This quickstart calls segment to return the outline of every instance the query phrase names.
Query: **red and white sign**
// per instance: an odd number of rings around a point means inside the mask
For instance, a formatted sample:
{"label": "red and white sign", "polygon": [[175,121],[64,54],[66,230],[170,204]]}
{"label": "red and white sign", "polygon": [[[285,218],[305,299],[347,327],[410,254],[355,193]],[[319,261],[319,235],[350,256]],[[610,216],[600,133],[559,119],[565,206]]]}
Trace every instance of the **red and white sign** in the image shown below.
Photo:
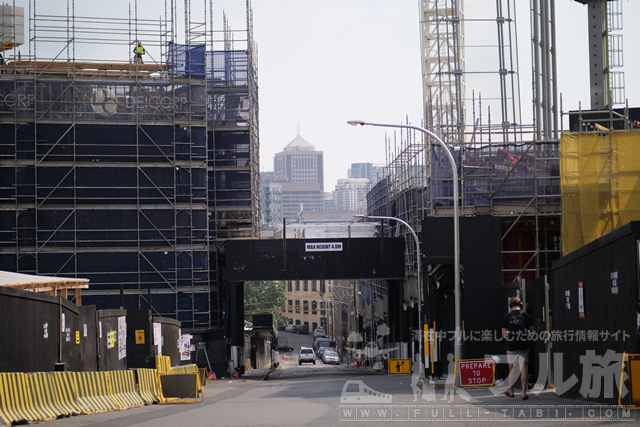
{"label": "red and white sign", "polygon": [[209,376],[210,381],[214,381],[216,380],[216,376],[215,372],[211,372],[210,371]]}
{"label": "red and white sign", "polygon": [[584,304],[583,291],[583,282],[581,281],[579,282],[578,283],[578,300],[579,318],[584,320],[585,316]]}
{"label": "red and white sign", "polygon": [[479,360],[477,361],[458,361],[458,366],[460,374],[460,383],[461,387],[466,387],[491,386],[494,381],[494,362],[491,360]]}

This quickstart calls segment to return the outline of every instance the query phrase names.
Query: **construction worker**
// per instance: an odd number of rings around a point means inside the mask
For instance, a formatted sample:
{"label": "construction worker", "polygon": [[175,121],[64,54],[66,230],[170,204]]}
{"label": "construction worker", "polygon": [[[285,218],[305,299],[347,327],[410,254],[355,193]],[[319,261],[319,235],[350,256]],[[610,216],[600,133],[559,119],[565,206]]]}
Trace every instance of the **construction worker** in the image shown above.
{"label": "construction worker", "polygon": [[143,64],[144,63],[142,57],[142,55],[146,53],[146,51],[142,45],[141,46],[141,42],[136,40],[136,45],[133,51],[135,55],[134,58],[134,62]]}

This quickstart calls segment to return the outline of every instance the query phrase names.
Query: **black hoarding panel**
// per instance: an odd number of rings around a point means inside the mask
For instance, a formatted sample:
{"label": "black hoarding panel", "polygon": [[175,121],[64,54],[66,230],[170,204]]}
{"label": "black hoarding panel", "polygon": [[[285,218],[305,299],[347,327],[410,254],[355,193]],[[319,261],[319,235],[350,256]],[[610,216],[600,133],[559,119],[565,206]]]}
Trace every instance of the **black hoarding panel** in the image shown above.
{"label": "black hoarding panel", "polygon": [[[461,309],[463,325],[466,338],[463,345],[465,358],[481,358],[487,355],[502,354],[506,349],[501,341],[501,319],[506,312],[502,294],[501,222],[499,218],[487,216],[460,218],[461,292]],[[448,338],[454,337],[455,325],[453,250],[454,246],[453,217],[433,217],[424,219],[422,231],[423,241],[424,264],[438,267],[431,276],[425,271],[426,316],[432,327],[434,320],[438,330],[446,332]],[[445,340],[443,351],[448,353],[453,351],[453,346],[446,347],[451,341]],[[490,339],[480,339],[487,331],[491,335]]]}
{"label": "black hoarding panel", "polygon": [[[112,310],[99,310],[97,315],[98,319],[98,350],[100,358],[99,371],[123,370],[127,369],[126,350],[126,310],[114,309]],[[125,345],[124,349],[121,347]]]}
{"label": "black hoarding panel", "polygon": [[[160,335],[161,345],[161,356],[169,356],[171,360],[171,366],[177,366],[181,364],[178,342],[181,337],[181,323],[178,321],[173,319],[162,317],[152,317],[152,323],[161,325],[161,331]],[[159,353],[156,345],[156,356]]]}
{"label": "black hoarding panel", "polygon": [[152,318],[149,310],[127,310],[127,368],[152,368],[156,365],[151,361],[153,349],[153,329],[151,320]]}
{"label": "black hoarding panel", "polygon": [[[562,355],[562,379],[558,371],[554,372],[556,384],[573,376],[578,379],[577,383],[561,395],[571,398],[584,398],[611,403],[617,403],[617,384],[614,388],[613,395],[610,399],[605,395],[607,382],[615,378],[605,378],[605,387],[600,387],[600,396],[583,396],[580,391],[584,381],[590,381],[589,369],[594,364],[605,363],[608,351],[615,353],[614,362],[620,362],[623,352],[634,354],[639,353],[637,331],[639,308],[638,246],[640,239],[640,221],[634,221],[600,238],[554,262],[551,285],[553,300],[552,326],[554,331],[553,350],[555,357]],[[588,362],[590,352],[595,358]],[[603,381],[599,375],[596,380]],[[620,375],[619,368],[616,375]]]}
{"label": "black hoarding panel", "polygon": [[58,345],[60,338],[60,307],[58,298],[29,292],[0,287],[0,343],[0,372],[53,371],[59,358]]}
{"label": "black hoarding panel", "polygon": [[0,343],[0,372],[18,372],[51,371],[58,369],[81,371],[97,370],[95,306],[79,307],[62,298],[18,290],[0,287]]}
{"label": "black hoarding panel", "polygon": [[225,281],[240,282],[252,280],[312,280],[335,279],[405,279],[404,255],[405,251],[405,238],[361,238],[343,239],[311,239],[307,240],[297,239],[273,240],[230,240],[225,242],[226,254],[226,264],[223,269]]}

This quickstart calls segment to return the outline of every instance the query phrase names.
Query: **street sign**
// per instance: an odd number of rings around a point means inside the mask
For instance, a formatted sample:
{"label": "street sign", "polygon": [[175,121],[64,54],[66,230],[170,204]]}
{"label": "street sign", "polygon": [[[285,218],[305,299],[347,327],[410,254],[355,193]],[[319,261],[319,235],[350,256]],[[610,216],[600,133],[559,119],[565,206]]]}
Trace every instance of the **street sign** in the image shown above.
{"label": "street sign", "polygon": [[411,375],[411,359],[388,359],[388,375]]}
{"label": "street sign", "polygon": [[474,359],[472,360],[461,360],[457,361],[457,367],[460,374],[460,384],[461,388],[481,388],[493,386],[494,382],[495,364],[493,360],[489,359]]}

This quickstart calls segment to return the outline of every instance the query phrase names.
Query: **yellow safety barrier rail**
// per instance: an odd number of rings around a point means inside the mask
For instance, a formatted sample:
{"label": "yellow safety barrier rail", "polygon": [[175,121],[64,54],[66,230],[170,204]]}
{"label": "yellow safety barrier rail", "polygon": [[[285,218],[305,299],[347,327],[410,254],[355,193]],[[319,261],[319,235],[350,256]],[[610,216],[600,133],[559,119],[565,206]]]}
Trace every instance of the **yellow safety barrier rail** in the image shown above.
{"label": "yellow safety barrier rail", "polygon": [[[629,354],[623,351],[620,382],[619,383],[618,406],[623,409],[634,410],[640,409],[640,354]],[[630,405],[622,405],[622,388],[626,382],[629,386],[629,395]],[[627,377],[625,380],[625,369],[627,372]]]}
{"label": "yellow safety barrier rail", "polygon": [[[212,383],[209,377],[209,372],[207,368],[198,368],[198,369],[200,380],[201,387],[206,388],[207,388],[211,387]],[[208,385],[204,385],[208,383]]]}

